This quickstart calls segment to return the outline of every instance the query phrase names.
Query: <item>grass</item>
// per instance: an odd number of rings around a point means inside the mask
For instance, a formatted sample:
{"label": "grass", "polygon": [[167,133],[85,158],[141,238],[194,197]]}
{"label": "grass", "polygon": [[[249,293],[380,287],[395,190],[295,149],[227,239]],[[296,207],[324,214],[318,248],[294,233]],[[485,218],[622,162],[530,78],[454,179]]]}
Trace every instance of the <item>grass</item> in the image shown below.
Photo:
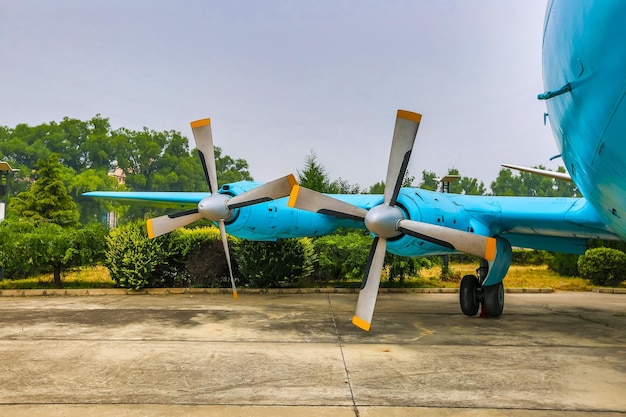
{"label": "grass", "polygon": [[[556,290],[571,291],[590,291],[594,286],[589,280],[578,277],[569,277],[563,276],[554,271],[550,270],[546,265],[511,265],[504,281],[505,287],[514,288],[552,288]],[[451,264],[450,266],[457,279],[450,281],[439,281],[443,287],[458,287],[461,278],[465,275],[471,274],[476,275],[477,264]],[[429,277],[437,280],[441,273],[441,268],[437,266],[427,270],[423,270],[421,274],[424,277]]]}
{"label": "grass", "polygon": [[[542,265],[538,266],[533,265],[529,266],[512,265],[503,284],[509,288],[552,288],[556,290],[579,291],[590,291],[594,286],[588,280],[577,277],[564,277]],[[461,278],[468,274],[475,274],[477,264],[451,264],[452,279],[441,281],[441,269],[438,265],[421,271],[420,276],[407,279],[401,284],[397,282],[390,283],[384,274],[380,287],[437,288],[458,288]],[[64,288],[114,288],[114,282],[110,277],[108,269],[102,266],[78,268],[68,271],[62,275]],[[39,289],[54,288],[52,273],[37,276],[32,278],[13,280],[6,279],[0,282],[0,289]],[[324,286],[350,288],[358,288],[361,284],[360,280],[348,281],[328,281]],[[305,286],[320,286],[320,283],[306,283]]]}
{"label": "grass", "polygon": [[[110,288],[114,287],[114,282],[110,277],[108,269],[103,266],[97,266],[93,267],[85,267],[73,269],[62,274],[62,279],[64,288]],[[6,279],[0,282],[0,289],[41,289],[54,288],[53,277],[52,273],[47,274],[43,274],[30,278],[12,280]]]}
{"label": "grass", "polygon": [[[526,266],[512,265],[504,281],[505,287],[510,288],[551,288],[564,291],[588,291],[595,287],[590,281],[579,277],[565,277],[551,270],[545,265],[532,265]],[[386,288],[392,287],[415,288],[458,288],[462,277],[469,274],[476,275],[477,264],[450,264],[452,278],[447,280],[441,280],[441,266],[434,266],[429,269],[422,269],[419,276],[405,279],[403,283],[394,282],[390,283],[383,272],[381,287]],[[331,281],[325,284],[331,287],[338,287],[351,288],[360,286],[360,281],[342,281]]]}

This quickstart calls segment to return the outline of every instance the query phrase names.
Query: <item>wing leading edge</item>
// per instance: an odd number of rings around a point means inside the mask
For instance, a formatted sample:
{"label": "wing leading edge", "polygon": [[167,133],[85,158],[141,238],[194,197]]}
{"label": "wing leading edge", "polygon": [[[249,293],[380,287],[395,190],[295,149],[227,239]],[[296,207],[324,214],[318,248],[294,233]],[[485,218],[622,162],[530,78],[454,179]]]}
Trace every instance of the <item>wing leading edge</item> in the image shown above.
{"label": "wing leading edge", "polygon": [[82,194],[88,197],[111,200],[117,202],[125,204],[138,204],[149,207],[154,207],[173,208],[196,207],[201,200],[211,194],[204,192],[134,192],[95,191]]}

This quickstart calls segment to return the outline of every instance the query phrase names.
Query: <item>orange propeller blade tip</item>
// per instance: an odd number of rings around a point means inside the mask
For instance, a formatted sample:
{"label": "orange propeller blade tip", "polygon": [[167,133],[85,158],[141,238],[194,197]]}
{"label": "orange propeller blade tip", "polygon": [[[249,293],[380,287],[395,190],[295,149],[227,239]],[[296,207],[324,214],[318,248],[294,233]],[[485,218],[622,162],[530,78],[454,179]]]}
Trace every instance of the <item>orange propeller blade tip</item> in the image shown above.
{"label": "orange propeller blade tip", "polygon": [[485,250],[485,259],[489,261],[493,261],[495,258],[497,250],[496,239],[494,238],[488,238]]}
{"label": "orange propeller blade tip", "polygon": [[288,176],[288,180],[290,184],[292,187],[298,185],[298,183],[294,175],[293,174],[289,174]]}
{"label": "orange propeller blade tip", "polygon": [[152,219],[148,219],[146,223],[147,227],[147,231],[149,239],[153,239],[154,237],[154,232],[153,228]]}
{"label": "orange propeller blade tip", "polygon": [[404,110],[398,110],[397,115],[398,118],[406,119],[420,124],[422,116],[421,114],[408,111]]}
{"label": "orange propeller blade tip", "polygon": [[191,127],[192,129],[203,126],[210,125],[211,121],[211,119],[209,118],[204,118],[206,119],[202,119],[191,122]]}
{"label": "orange propeller blade tip", "polygon": [[369,331],[371,326],[371,323],[364,320],[357,316],[353,316],[352,323],[356,326],[362,329],[362,330]]}
{"label": "orange propeller blade tip", "polygon": [[298,184],[294,184],[293,186],[287,203],[288,207],[293,208],[295,207],[296,201],[300,190],[300,186]]}
{"label": "orange propeller blade tip", "polygon": [[237,291],[234,291],[233,293],[233,297],[236,301],[238,299],[238,295]]}

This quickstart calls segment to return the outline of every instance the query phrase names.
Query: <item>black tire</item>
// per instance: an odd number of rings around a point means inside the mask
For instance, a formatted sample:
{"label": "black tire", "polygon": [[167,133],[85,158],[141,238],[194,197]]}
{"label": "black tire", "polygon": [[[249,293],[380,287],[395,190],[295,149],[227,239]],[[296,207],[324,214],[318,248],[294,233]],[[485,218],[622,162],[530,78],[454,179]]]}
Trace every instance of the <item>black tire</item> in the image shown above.
{"label": "black tire", "polygon": [[492,286],[483,286],[483,302],[486,312],[489,317],[500,317],[503,311],[504,301],[504,287],[501,281],[500,283]]}
{"label": "black tire", "polygon": [[467,316],[475,316],[478,312],[480,305],[478,298],[479,279],[473,275],[467,275],[462,278],[460,289],[460,304],[462,312]]}

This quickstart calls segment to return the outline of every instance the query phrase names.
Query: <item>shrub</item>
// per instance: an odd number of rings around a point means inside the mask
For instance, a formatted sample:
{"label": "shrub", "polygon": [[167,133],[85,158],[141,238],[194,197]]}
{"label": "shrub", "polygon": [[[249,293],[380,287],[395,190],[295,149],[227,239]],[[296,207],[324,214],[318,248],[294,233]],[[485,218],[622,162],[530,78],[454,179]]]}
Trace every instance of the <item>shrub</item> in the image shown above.
{"label": "shrub", "polygon": [[71,267],[85,265],[93,265],[104,258],[104,241],[108,231],[105,227],[99,224],[91,224],[82,228],[62,227],[56,224],[42,221],[13,221],[7,220],[0,225],[0,233],[3,237],[0,241],[0,264],[4,267],[6,276],[14,279],[27,277],[42,272],[54,271],[54,279],[56,286],[62,287],[61,274],[63,270]]}
{"label": "shrub", "polygon": [[[225,256],[221,239],[218,228],[212,227],[204,227],[193,229],[181,229],[180,237],[186,241],[186,253],[184,259],[184,264],[186,272],[187,285],[194,287],[231,287],[227,261]],[[245,285],[247,281],[241,278],[235,258],[232,250],[235,245],[235,240],[229,236],[229,251],[235,279],[237,285]]]}
{"label": "shrub", "polygon": [[112,278],[119,287],[129,288],[137,290],[150,285],[156,275],[158,278],[157,268],[162,270],[168,256],[166,241],[168,235],[158,237],[150,240],[147,234],[145,223],[141,221],[120,226],[113,230],[107,239],[107,247],[105,255],[105,264],[109,270]]}
{"label": "shrub", "polygon": [[337,234],[325,236],[315,239],[313,242],[317,256],[314,273],[315,278],[323,281],[341,279],[358,279],[362,278],[365,265],[373,239],[371,235],[358,232],[351,232],[344,235]]}
{"label": "shrub", "polygon": [[402,283],[406,277],[413,276],[418,276],[419,272],[422,267],[430,268],[432,264],[429,259],[422,257],[408,257],[396,255],[387,252],[385,259],[385,263],[389,269],[388,281],[391,283],[397,278],[400,283]]}
{"label": "shrub", "polygon": [[313,245],[309,238],[301,238],[299,239],[279,239],[273,242],[241,240],[236,244],[235,257],[241,274],[248,279],[251,285],[259,287],[274,287],[283,281],[293,283],[311,274],[315,255]]}
{"label": "shrub", "polygon": [[578,259],[578,270],[582,277],[589,279],[592,283],[602,286],[616,286],[626,279],[626,254],[616,249],[608,248],[596,248],[587,250],[585,254]]}
{"label": "shrub", "polygon": [[545,251],[524,249],[513,249],[512,254],[512,264],[521,265],[541,265],[545,263]]}
{"label": "shrub", "polygon": [[579,275],[578,266],[579,255],[560,253],[554,253],[546,257],[546,261],[548,268],[560,274],[560,275],[572,277]]}

